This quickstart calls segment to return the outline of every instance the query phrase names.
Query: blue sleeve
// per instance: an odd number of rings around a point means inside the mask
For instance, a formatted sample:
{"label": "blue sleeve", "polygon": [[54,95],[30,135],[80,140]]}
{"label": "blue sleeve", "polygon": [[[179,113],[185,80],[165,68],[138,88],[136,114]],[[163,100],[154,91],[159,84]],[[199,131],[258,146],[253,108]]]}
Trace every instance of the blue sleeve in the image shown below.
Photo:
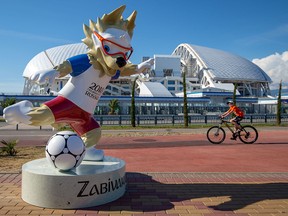
{"label": "blue sleeve", "polygon": [[91,67],[90,61],[87,54],[82,54],[80,55],[74,56],[67,59],[70,63],[72,68],[72,72],[69,74],[73,77],[77,76],[81,74],[86,71],[89,67]]}
{"label": "blue sleeve", "polygon": [[119,78],[120,74],[120,70],[117,70],[114,76],[110,78],[112,79],[110,80],[114,80]]}

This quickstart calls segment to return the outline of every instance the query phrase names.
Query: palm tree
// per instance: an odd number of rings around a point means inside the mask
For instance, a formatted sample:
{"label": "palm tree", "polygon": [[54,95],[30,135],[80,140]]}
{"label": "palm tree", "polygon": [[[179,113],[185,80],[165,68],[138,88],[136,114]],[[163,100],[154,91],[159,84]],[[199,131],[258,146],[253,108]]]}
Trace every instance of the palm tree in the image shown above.
{"label": "palm tree", "polygon": [[237,83],[234,83],[233,97],[233,102],[235,106],[236,104],[236,97],[237,87]]}
{"label": "palm tree", "polygon": [[16,99],[14,98],[6,98],[5,100],[0,103],[2,104],[0,104],[3,109],[7,107],[16,103]]}
{"label": "palm tree", "polygon": [[188,109],[187,98],[186,83],[186,74],[184,70],[183,75],[183,107],[184,123],[184,127],[186,127],[187,129],[188,125]]}
{"label": "palm tree", "polygon": [[[237,83],[234,83],[233,96],[233,104],[236,105],[236,97],[237,87]],[[236,116],[233,112],[232,114],[232,118],[236,117]]]}
{"label": "palm tree", "polygon": [[137,76],[133,82],[131,94],[131,114],[130,112],[131,118],[131,123],[132,127],[136,127],[136,114],[135,99],[135,92],[136,82],[138,78]]}
{"label": "palm tree", "polygon": [[282,83],[282,79],[279,84],[279,89],[278,93],[277,106],[276,122],[276,123],[279,127],[281,123],[281,99]]}
{"label": "palm tree", "polygon": [[116,99],[112,99],[111,101],[110,99],[109,105],[108,105],[110,109],[109,113],[107,114],[111,115],[115,115],[116,114],[116,110],[119,110],[120,105],[119,107],[119,101]]}

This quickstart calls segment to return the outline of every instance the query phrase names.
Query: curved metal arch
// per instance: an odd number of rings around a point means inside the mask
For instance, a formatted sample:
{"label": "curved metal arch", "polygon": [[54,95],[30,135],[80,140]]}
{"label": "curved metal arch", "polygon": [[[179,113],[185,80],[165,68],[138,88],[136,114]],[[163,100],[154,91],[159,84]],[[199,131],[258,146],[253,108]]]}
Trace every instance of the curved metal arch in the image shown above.
{"label": "curved metal arch", "polygon": [[177,46],[173,52],[172,55],[180,56],[181,58],[181,62],[186,69],[187,71],[187,77],[196,77],[200,79],[201,81],[202,77],[201,74],[202,76],[201,70],[202,72],[203,68],[207,68],[206,64],[205,63],[198,55],[189,44],[181,44]]}
{"label": "curved metal arch", "polygon": [[[268,82],[272,80],[266,75],[264,71],[263,72],[265,80],[251,81],[253,80],[245,80],[244,77],[239,80],[235,77],[230,79],[222,79],[218,80],[215,76],[212,69],[207,66],[204,61],[193,48],[190,44],[184,43],[177,46],[171,55],[176,55],[181,57],[181,65],[183,66],[182,71],[187,71],[187,77],[197,77],[201,82],[202,88],[209,87],[214,87],[218,86],[219,81],[224,85],[230,85],[236,83],[243,84],[239,91],[243,92],[243,95],[250,96],[258,96],[267,95],[270,91]],[[233,56],[233,58],[240,59],[237,57],[232,54],[231,55],[228,53],[229,56]],[[251,89],[257,89],[255,94]]]}

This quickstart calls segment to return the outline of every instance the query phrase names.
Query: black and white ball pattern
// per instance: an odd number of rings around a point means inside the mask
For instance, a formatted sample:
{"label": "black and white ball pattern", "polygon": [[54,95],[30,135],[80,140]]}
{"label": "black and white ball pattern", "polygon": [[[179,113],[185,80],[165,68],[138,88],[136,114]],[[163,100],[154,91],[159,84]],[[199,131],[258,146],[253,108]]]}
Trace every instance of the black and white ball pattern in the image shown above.
{"label": "black and white ball pattern", "polygon": [[45,152],[48,162],[54,167],[60,170],[65,170],[63,171],[69,170],[75,168],[80,165],[85,155],[86,148],[85,147],[84,143],[80,137],[75,133],[70,131],[61,131],[52,136],[49,140],[47,144]]}

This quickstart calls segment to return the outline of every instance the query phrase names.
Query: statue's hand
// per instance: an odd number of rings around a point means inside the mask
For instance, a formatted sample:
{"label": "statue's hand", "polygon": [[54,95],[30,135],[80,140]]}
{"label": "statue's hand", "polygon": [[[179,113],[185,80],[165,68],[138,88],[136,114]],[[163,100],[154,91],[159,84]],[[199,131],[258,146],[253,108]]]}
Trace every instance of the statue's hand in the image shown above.
{"label": "statue's hand", "polygon": [[7,123],[10,124],[15,124],[15,125],[19,123],[30,124],[31,122],[29,121],[31,117],[26,114],[33,108],[33,104],[29,101],[25,100],[20,102],[19,102],[10,106],[5,108],[3,111],[3,116]]}
{"label": "statue's hand", "polygon": [[41,85],[43,84],[47,84],[52,85],[56,77],[59,77],[59,72],[57,70],[51,69],[53,70],[49,69],[51,70],[45,70],[39,71],[30,76],[30,80],[36,82],[36,83]]}
{"label": "statue's hand", "polygon": [[151,58],[143,62],[138,65],[138,69],[137,72],[140,73],[146,72],[147,70],[151,69],[151,68],[154,64],[154,58]]}

